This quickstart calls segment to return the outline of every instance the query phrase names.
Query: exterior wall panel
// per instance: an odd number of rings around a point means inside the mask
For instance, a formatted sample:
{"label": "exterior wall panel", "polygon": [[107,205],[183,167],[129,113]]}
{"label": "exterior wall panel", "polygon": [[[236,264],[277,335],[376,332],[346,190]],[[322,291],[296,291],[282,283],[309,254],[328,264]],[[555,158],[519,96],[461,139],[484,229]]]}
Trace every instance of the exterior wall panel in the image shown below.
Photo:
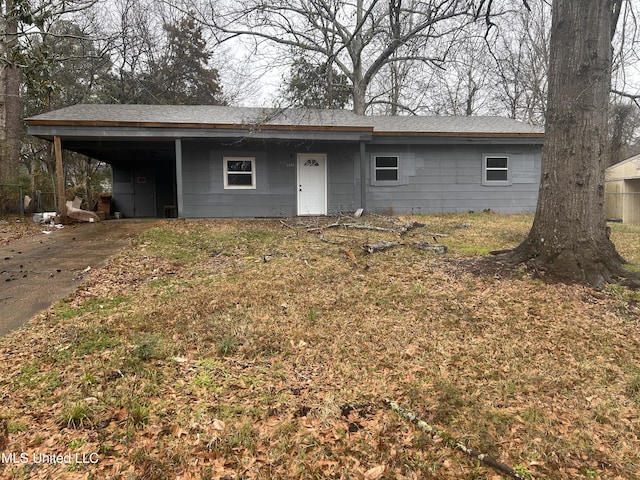
{"label": "exterior wall panel", "polygon": [[134,213],[134,195],[132,175],[133,175],[132,171],[128,168],[124,168],[114,165],[112,167],[112,184],[113,211],[121,212],[124,217],[133,217]]}
{"label": "exterior wall panel", "polygon": [[[187,218],[214,217],[284,217],[295,216],[297,212],[296,158],[298,153],[323,153],[327,155],[328,213],[335,213],[354,209],[356,201],[355,181],[353,165],[357,144],[350,142],[340,148],[324,143],[300,146],[292,145],[264,145],[260,148],[248,147],[230,148],[217,142],[183,140],[183,156],[184,210],[181,215]],[[223,164],[224,157],[255,157],[256,181],[255,189],[224,189]]]}
{"label": "exterior wall panel", "polygon": [[[399,214],[477,211],[488,209],[502,213],[534,212],[536,207],[541,155],[539,145],[494,145],[488,144],[446,145],[426,144],[418,145],[405,143],[376,145],[375,141],[366,145],[365,166],[365,182],[367,210],[380,213],[391,212]],[[327,156],[328,214],[352,212],[361,206],[360,197],[361,178],[359,144],[355,142],[317,142],[313,143],[257,142],[247,144],[201,139],[182,139],[183,208],[179,215],[186,218],[229,217],[289,217],[297,214],[297,195],[296,158],[299,153],[321,153]],[[225,188],[224,157],[250,157],[255,159],[255,188],[241,189]],[[508,156],[509,186],[482,185],[484,155]],[[398,179],[393,185],[372,181],[375,171],[372,161],[374,155],[399,156]],[[129,193],[124,184],[117,184],[118,176],[126,176],[127,171],[114,172],[114,197],[118,187],[118,197],[126,207]]]}
{"label": "exterior wall panel", "polygon": [[[413,213],[430,213],[474,211],[489,209],[502,213],[534,212],[537,202],[541,155],[539,146],[481,145],[442,146],[434,145],[418,145],[410,147],[406,145],[389,145],[379,146],[372,145],[368,148],[371,157],[378,153],[390,154],[394,152],[401,157],[401,175],[406,175],[408,181],[398,185],[388,186],[372,185],[369,178],[367,182],[367,201],[368,209],[375,212]],[[483,185],[483,155],[503,155],[509,157],[509,185],[501,186]]]}

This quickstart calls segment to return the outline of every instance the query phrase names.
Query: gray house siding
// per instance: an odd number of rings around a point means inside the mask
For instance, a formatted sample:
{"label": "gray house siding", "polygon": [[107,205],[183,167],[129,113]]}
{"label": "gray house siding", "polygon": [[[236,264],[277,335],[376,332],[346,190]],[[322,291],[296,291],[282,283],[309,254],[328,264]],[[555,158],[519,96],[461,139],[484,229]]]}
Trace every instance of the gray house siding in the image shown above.
{"label": "gray house siding", "polygon": [[[367,170],[367,206],[369,210],[377,212],[412,213],[435,213],[490,209],[502,213],[534,212],[537,200],[541,153],[538,146],[454,145],[439,146],[435,145],[412,146],[402,145],[390,145],[378,146],[370,145],[368,149],[370,166]],[[384,186],[372,179],[376,175],[372,166],[375,155],[399,155],[399,179],[396,185]],[[483,185],[484,168],[483,163],[485,155],[504,156],[508,158],[509,185]]]}
{"label": "gray house siding", "polygon": [[[295,216],[297,212],[296,166],[298,153],[321,153],[327,155],[327,174],[328,214],[352,210],[356,204],[354,184],[354,161],[356,145],[350,143],[337,147],[322,143],[299,145],[256,145],[233,147],[220,142],[201,140],[182,140],[183,162],[182,168],[184,197],[182,217],[188,218],[225,217],[280,217]],[[230,157],[255,158],[255,187],[239,189],[225,188],[224,159]]]}
{"label": "gray house siding", "polygon": [[[479,145],[383,145],[367,144],[366,157],[366,206],[368,211],[382,213],[391,212],[400,214],[458,212],[489,209],[501,213],[519,213],[536,211],[541,156],[539,146]],[[296,170],[298,153],[319,153],[327,155],[327,178],[328,214],[353,211],[361,207],[360,186],[359,145],[352,142],[340,144],[318,142],[301,145],[290,144],[230,147],[219,142],[203,140],[183,140],[183,176],[184,206],[181,216],[188,218],[227,217],[285,217],[297,215]],[[224,189],[224,157],[249,157],[255,159],[255,189]],[[484,155],[508,156],[509,185],[483,185]],[[397,155],[399,159],[399,177],[396,184],[388,186],[375,181],[374,159],[375,155]]]}
{"label": "gray house siding", "polygon": [[328,214],[336,214],[346,212],[351,212],[360,207],[359,188],[359,183],[356,183],[356,178],[357,152],[358,146],[355,144],[350,144],[343,149],[326,148],[328,163],[327,167],[328,179]]}

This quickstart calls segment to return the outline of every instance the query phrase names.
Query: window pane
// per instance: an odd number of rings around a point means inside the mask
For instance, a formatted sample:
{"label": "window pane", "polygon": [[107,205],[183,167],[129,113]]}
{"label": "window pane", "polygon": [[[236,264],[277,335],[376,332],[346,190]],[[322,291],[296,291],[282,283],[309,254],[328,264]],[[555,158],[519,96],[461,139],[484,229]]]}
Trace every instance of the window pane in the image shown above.
{"label": "window pane", "polygon": [[239,174],[229,173],[227,176],[227,181],[228,185],[248,186],[252,186],[252,175],[248,174]]}
{"label": "window pane", "polygon": [[376,168],[397,168],[398,166],[398,157],[392,156],[394,157],[376,157],[375,161],[376,165]]}
{"label": "window pane", "polygon": [[247,161],[234,160],[232,161],[227,161],[227,170],[230,172],[252,172],[252,162],[247,160]]}
{"label": "window pane", "polygon": [[507,170],[487,170],[486,173],[486,180],[489,181],[507,181],[508,179],[508,175]]}
{"label": "window pane", "polygon": [[487,168],[499,168],[506,169],[507,167],[507,158],[495,157],[487,157],[486,160],[486,164]]}
{"label": "window pane", "polygon": [[376,170],[376,181],[397,181],[398,179],[398,173],[397,169],[389,169],[387,170]]}

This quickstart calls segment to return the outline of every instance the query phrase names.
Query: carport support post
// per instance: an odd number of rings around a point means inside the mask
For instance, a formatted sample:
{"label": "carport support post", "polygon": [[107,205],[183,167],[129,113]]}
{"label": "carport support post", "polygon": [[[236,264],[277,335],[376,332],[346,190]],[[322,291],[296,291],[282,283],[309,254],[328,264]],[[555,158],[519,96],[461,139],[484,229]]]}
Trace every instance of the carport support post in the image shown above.
{"label": "carport support post", "polygon": [[175,150],[176,172],[176,184],[177,206],[177,217],[181,218],[183,214],[183,191],[182,150],[182,143],[180,137],[175,140]]}
{"label": "carport support post", "polygon": [[54,152],[56,163],[58,198],[58,210],[62,218],[66,218],[66,198],[63,166],[62,153],[62,145],[60,136],[54,136]]}

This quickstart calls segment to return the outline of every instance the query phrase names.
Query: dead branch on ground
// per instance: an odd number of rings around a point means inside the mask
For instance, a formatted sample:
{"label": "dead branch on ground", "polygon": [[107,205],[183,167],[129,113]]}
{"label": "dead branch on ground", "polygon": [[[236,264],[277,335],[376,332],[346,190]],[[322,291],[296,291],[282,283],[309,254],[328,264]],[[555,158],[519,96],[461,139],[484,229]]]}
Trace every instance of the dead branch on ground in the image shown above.
{"label": "dead branch on ground", "polygon": [[439,438],[449,447],[464,453],[489,467],[517,480],[526,480],[527,477],[521,474],[509,466],[477,450],[468,447],[445,432],[434,427],[424,421],[419,419],[415,414],[405,409],[396,403],[386,398],[384,402],[391,410],[395,412],[403,418],[413,424],[422,431],[428,434],[433,438]]}
{"label": "dead branch on ground", "polygon": [[[391,233],[402,236],[415,229],[426,227],[426,224],[418,222],[411,222],[398,226],[395,228],[386,228],[364,223],[341,223],[339,220],[329,225],[308,228],[307,233],[322,233],[325,229],[339,228],[352,229],[367,230]],[[425,235],[434,238],[434,240],[438,238],[447,237],[447,235],[438,233],[426,233]]]}
{"label": "dead branch on ground", "polygon": [[402,245],[411,246],[423,250],[430,250],[440,254],[445,253],[448,249],[446,245],[434,244],[425,241],[423,242],[382,242],[374,244],[364,244],[362,247],[364,251],[370,254],[387,250]]}
{"label": "dead branch on ground", "polygon": [[306,231],[309,233],[315,233],[324,231],[325,229],[338,228],[349,228],[365,230],[369,230],[395,233],[396,231],[392,229],[365,224],[355,223],[341,223],[338,222],[324,226],[311,228]]}

